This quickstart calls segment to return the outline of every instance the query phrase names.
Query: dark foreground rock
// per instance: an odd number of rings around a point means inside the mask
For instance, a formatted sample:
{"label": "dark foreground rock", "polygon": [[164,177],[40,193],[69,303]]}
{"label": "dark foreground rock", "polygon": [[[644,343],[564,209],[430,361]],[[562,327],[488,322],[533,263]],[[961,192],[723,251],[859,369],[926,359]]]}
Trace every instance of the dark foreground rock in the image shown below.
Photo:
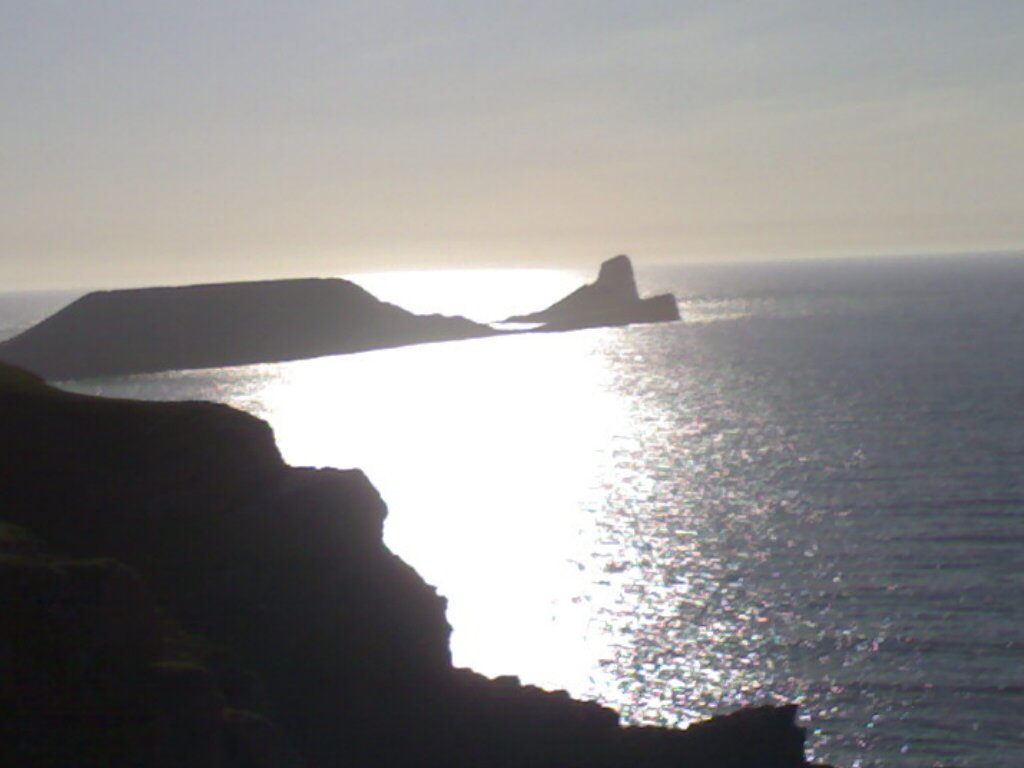
{"label": "dark foreground rock", "polygon": [[350,281],[339,279],[299,279],[91,292],[19,335],[0,344],[0,360],[31,370],[47,379],[56,380],[282,361],[429,342],[494,335],[495,330],[460,317],[417,315],[380,300]]}
{"label": "dark foreground rock", "polygon": [[513,678],[488,679],[451,666],[444,601],[382,543],[385,505],[360,471],[295,469],[283,464],[267,424],[226,407],[202,403],[148,403],[91,398],[57,391],[31,376],[0,364],[0,520],[0,713],[0,763],[24,766],[313,766],[534,766],[778,768],[804,765],[803,736],[791,707],[749,709],[680,731],[621,727],[613,710],[520,684]]}
{"label": "dark foreground rock", "polygon": [[301,757],[266,715],[267,705],[257,680],[220,651],[183,632],[156,604],[138,574],[116,561],[104,559],[76,560],[56,557],[20,529],[0,523],[0,604],[3,608],[0,643],[3,649],[0,691],[0,756],[6,766],[105,766],[109,765],[198,766],[301,766]]}
{"label": "dark foreground rock", "polygon": [[512,316],[503,322],[510,323],[539,323],[544,325],[543,330],[568,330],[578,328],[613,326],[641,323],[670,322],[680,320],[676,298],[669,293],[641,300],[636,284],[633,268],[628,256],[620,255],[603,262],[597,280],[593,283],[582,286],[572,293],[544,310],[529,314]]}

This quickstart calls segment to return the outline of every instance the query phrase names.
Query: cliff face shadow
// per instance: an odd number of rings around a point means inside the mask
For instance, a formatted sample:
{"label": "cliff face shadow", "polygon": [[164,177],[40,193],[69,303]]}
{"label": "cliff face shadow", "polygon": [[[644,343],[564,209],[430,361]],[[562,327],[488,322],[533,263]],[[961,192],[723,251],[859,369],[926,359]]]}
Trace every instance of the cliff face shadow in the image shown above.
{"label": "cliff face shadow", "polygon": [[85,397],[55,390],[30,374],[0,365],[0,561],[0,594],[7,619],[0,624],[0,705],[6,713],[0,734],[21,765],[62,765],[74,753],[104,765],[321,766],[352,764],[383,766],[803,766],[803,736],[790,707],[750,709],[682,731],[620,727],[614,711],[520,684],[513,677],[491,680],[451,666],[444,600],[382,543],[385,504],[361,472],[291,468],[282,462],[267,424],[230,408],[204,403],[150,403]]}

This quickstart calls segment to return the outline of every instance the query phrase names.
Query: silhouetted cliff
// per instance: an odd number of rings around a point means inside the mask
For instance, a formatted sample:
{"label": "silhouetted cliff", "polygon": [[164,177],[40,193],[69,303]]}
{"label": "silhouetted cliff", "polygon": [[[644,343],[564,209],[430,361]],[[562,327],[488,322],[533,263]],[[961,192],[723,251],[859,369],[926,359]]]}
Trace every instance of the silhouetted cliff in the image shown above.
{"label": "silhouetted cliff", "polygon": [[670,293],[642,300],[638,292],[632,265],[627,255],[619,255],[602,263],[597,281],[583,286],[544,310],[529,314],[513,316],[504,321],[510,323],[544,323],[543,330],[566,330],[578,328],[625,325],[635,323],[669,322],[679,320],[680,316],[675,298]]}
{"label": "silhouetted cliff", "polygon": [[30,375],[0,364],[0,524],[0,597],[5,614],[0,626],[0,739],[19,766],[286,766],[531,766],[778,768],[804,765],[803,738],[791,707],[750,709],[681,731],[619,727],[613,711],[503,678],[493,681],[451,666],[444,601],[381,541],[386,507],[361,472],[290,468],[282,462],[267,424],[226,407],[202,403],[150,403],[92,398],[57,391]]}
{"label": "silhouetted cliff", "polygon": [[9,341],[0,343],[0,359],[28,369],[53,380],[282,361],[435,341],[487,336],[496,331],[461,317],[420,316],[381,301],[354,283],[340,279],[301,279],[91,292]]}

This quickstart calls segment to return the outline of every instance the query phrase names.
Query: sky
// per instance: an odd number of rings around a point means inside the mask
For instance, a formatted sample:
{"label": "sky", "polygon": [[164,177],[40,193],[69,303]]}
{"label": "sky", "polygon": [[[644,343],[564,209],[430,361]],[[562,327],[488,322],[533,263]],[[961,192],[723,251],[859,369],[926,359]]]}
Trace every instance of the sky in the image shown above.
{"label": "sky", "polygon": [[1019,0],[674,0],[276,1],[0,0],[0,288],[102,287],[445,267],[594,265],[617,252],[631,253],[638,262],[1024,249],[1024,3]]}

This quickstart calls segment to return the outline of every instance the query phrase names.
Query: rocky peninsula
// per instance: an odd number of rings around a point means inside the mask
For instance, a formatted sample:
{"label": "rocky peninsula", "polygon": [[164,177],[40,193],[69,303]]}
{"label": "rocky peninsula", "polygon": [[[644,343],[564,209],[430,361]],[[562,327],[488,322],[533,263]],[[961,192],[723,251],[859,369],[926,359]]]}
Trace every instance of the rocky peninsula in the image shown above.
{"label": "rocky peninsula", "polygon": [[521,684],[514,678],[487,679],[451,664],[444,600],[382,542],[386,505],[360,471],[295,468],[283,463],[268,424],[227,407],[200,402],[154,403],[85,397],[57,390],[30,373],[0,364],[0,713],[0,753],[5,764],[22,766],[184,766],[217,768],[373,766],[383,768],[418,766],[780,768],[805,766],[804,737],[791,707],[747,709],[681,730],[620,726],[615,711]]}
{"label": "rocky peninsula", "polygon": [[34,371],[50,381],[285,361],[423,343],[539,331],[563,331],[581,328],[679,320],[678,306],[671,294],[640,300],[629,257],[620,256],[603,263],[597,283],[584,286],[544,311],[506,320],[539,325],[533,329],[500,329],[459,317],[418,315],[377,298],[353,282],[342,279],[301,279],[102,291],[87,294],[12,339],[0,343],[0,360]]}

